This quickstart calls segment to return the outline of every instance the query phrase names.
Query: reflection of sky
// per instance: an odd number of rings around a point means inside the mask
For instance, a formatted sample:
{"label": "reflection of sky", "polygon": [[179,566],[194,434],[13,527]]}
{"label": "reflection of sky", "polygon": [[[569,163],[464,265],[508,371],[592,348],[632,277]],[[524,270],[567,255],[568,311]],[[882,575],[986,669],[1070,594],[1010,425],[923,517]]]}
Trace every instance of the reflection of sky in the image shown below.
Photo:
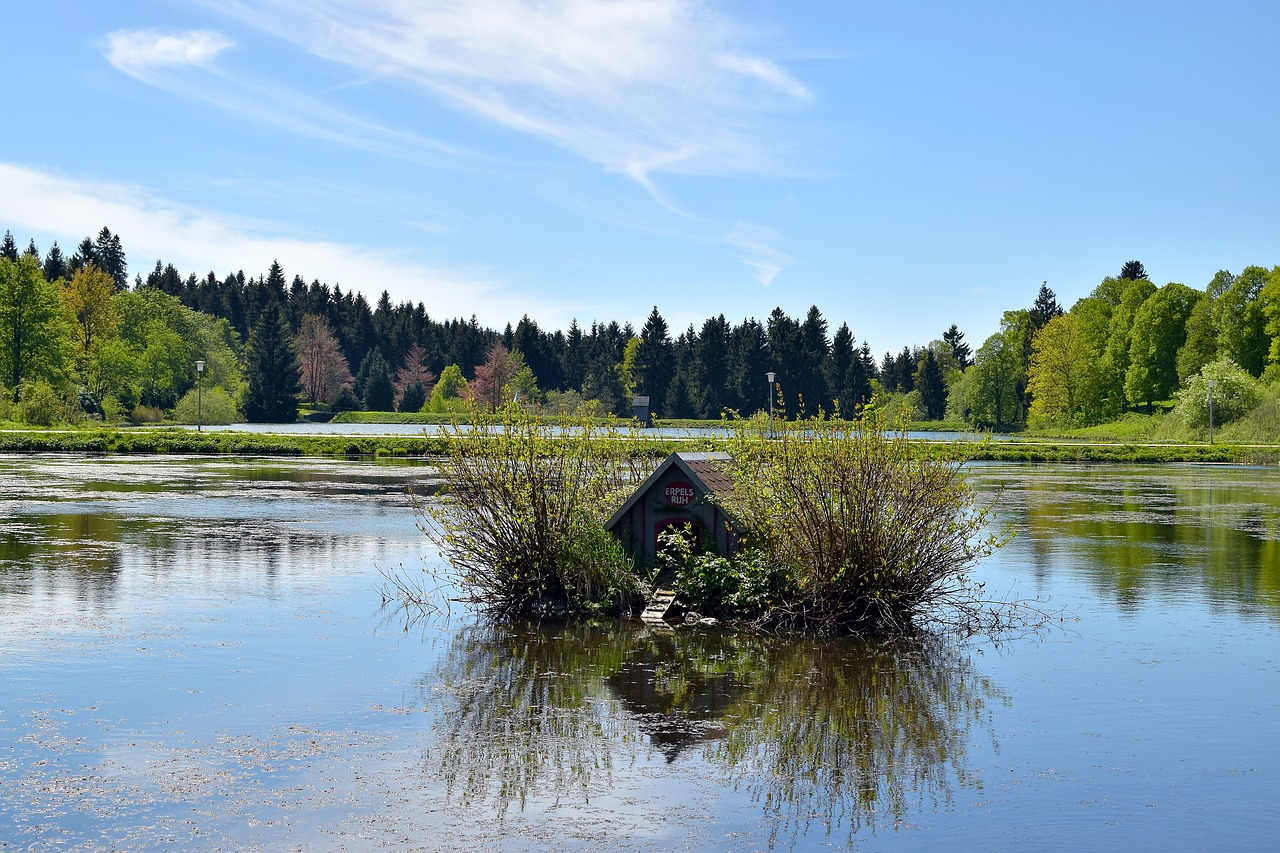
{"label": "reflection of sky", "polygon": [[[750,776],[735,780],[702,748],[726,743],[719,737],[684,750],[670,763],[607,684],[598,684],[592,700],[616,756],[591,789],[537,789],[499,823],[490,810],[453,811],[425,756],[436,750],[444,685],[434,674],[448,661],[463,615],[404,632],[395,617],[379,610],[376,566],[436,559],[415,526],[401,485],[428,478],[426,469],[333,461],[3,457],[0,466],[0,837],[18,848],[59,845],[140,849],[181,846],[354,848],[411,842],[448,849],[763,848],[771,834]],[[1259,849],[1274,840],[1273,802],[1280,796],[1280,742],[1266,733],[1280,703],[1270,544],[1278,515],[1274,468],[976,465],[970,476],[986,490],[1004,485],[999,520],[1013,525],[1018,537],[977,569],[992,593],[1048,594],[1066,619],[1038,640],[972,646],[975,670],[1008,698],[988,704],[991,727],[975,726],[964,746],[974,787],[959,788],[954,803],[911,807],[904,829],[886,826],[857,840],[868,849]],[[837,840],[815,825],[799,835],[798,850]]]}

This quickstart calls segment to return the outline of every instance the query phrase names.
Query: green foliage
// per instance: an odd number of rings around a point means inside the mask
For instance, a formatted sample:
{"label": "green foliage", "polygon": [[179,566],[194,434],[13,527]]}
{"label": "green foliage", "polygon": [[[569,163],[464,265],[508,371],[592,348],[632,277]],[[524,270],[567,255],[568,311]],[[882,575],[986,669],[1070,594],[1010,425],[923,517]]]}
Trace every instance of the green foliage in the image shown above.
{"label": "green foliage", "polygon": [[1259,265],[1245,268],[1213,302],[1213,319],[1218,335],[1217,347],[1219,355],[1230,359],[1254,377],[1261,375],[1269,349],[1269,340],[1266,330],[1267,318],[1263,308],[1262,292],[1271,275],[1269,271]]}
{"label": "green foliage", "polygon": [[980,506],[960,475],[959,461],[940,450],[909,441],[903,431],[889,432],[873,412],[854,425],[818,419],[773,425],[777,440],[771,440],[768,423],[735,421],[729,444],[734,491],[723,499],[724,511],[751,528],[750,542],[771,569],[782,573],[786,595],[771,604],[760,619],[770,624],[838,633],[903,634],[925,625],[945,626],[968,632],[999,634],[1018,618],[1016,607],[983,601],[982,585],[971,580],[969,569],[1003,542],[993,534],[981,535],[991,508]]}
{"label": "green foliage", "polygon": [[405,387],[404,392],[399,404],[398,411],[406,413],[416,413],[423,409],[427,402],[426,388],[419,382],[411,382]]}
{"label": "green foliage", "polygon": [[473,409],[470,423],[454,423],[446,432],[449,451],[440,469],[448,487],[440,503],[422,513],[422,527],[447,560],[447,579],[484,607],[500,613],[565,613],[628,608],[637,590],[630,562],[617,541],[602,529],[610,508],[621,502],[624,490],[641,476],[628,447],[612,430],[584,417],[549,424],[517,406],[507,406],[491,421]]}
{"label": "green foliage", "polygon": [[57,287],[44,279],[38,260],[25,254],[15,261],[0,257],[0,376],[14,393],[25,382],[39,379],[59,385],[64,379],[67,356],[71,346],[66,326],[63,321]]}
{"label": "green foliage", "polygon": [[48,383],[42,380],[24,384],[21,389],[20,399],[16,408],[19,420],[29,425],[46,427],[75,422],[83,419],[83,414],[77,407],[66,400]]}
{"label": "green foliage", "polygon": [[191,390],[179,401],[174,410],[174,422],[185,424],[212,424],[223,425],[235,423],[240,419],[235,403],[223,388],[216,386],[209,388]]}
{"label": "green foliage", "polygon": [[662,538],[663,551],[659,562],[676,571],[675,591],[680,601],[689,609],[704,615],[742,619],[760,618],[793,598],[794,591],[784,570],[770,564],[765,553],[757,548],[744,548],[729,558],[711,551],[693,553],[688,537],[663,533]]}
{"label": "green foliage", "polygon": [[1178,385],[1177,354],[1186,342],[1188,320],[1194,307],[1205,296],[1182,284],[1169,283],[1147,298],[1136,312],[1130,337],[1129,362],[1125,378],[1125,396],[1134,403],[1145,402],[1150,406],[1153,401],[1168,398]]}
{"label": "green foliage", "polygon": [[158,424],[163,422],[164,417],[162,409],[141,404],[134,407],[131,414],[131,420],[137,423],[144,424]]}
{"label": "green foliage", "polygon": [[300,370],[293,343],[281,310],[273,305],[269,310],[264,311],[250,336],[245,355],[248,390],[244,405],[245,418],[251,422],[274,422],[291,423],[297,420],[298,396],[301,390]]}
{"label": "green foliage", "polygon": [[1218,425],[1226,424],[1247,414],[1260,400],[1260,386],[1257,380],[1229,358],[1221,358],[1209,364],[1197,375],[1189,379],[1178,393],[1174,415],[1193,431],[1207,428],[1209,421],[1209,382],[1213,381],[1212,404],[1214,423]]}

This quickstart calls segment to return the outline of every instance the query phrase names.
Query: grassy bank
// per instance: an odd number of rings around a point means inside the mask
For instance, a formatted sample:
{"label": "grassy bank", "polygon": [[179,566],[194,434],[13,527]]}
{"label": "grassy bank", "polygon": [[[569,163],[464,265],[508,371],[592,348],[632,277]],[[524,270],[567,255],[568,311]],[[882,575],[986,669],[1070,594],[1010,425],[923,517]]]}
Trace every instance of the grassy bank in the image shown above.
{"label": "grassy bank", "polygon": [[[150,454],[192,454],[299,457],[425,457],[445,454],[450,438],[440,435],[375,436],[285,435],[228,431],[208,432],[160,428],[99,428],[71,429],[12,429],[0,431],[0,452],[52,452]],[[1159,463],[1184,462],[1274,465],[1280,463],[1280,447],[1275,445],[1243,444],[1150,443],[1019,439],[1004,441],[963,442],[927,442],[972,460],[991,461]],[[659,458],[675,450],[725,450],[724,440],[713,438],[670,438],[639,432],[626,442],[631,455]]]}

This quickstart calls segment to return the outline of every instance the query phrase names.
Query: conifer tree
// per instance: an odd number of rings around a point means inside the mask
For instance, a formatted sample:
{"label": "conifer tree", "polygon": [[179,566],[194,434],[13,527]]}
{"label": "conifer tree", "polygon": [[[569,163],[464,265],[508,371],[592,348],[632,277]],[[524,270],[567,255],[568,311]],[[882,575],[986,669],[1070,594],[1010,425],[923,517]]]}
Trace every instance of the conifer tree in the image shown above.
{"label": "conifer tree", "polygon": [[395,388],[390,373],[389,366],[378,349],[373,348],[362,363],[357,380],[366,411],[394,411]]}
{"label": "conifer tree", "polygon": [[19,257],[16,243],[10,231],[6,230],[2,241],[0,241],[0,256],[13,262],[16,263]]}
{"label": "conifer tree", "polygon": [[46,280],[51,282],[68,277],[70,270],[58,244],[55,240],[45,258],[42,271]]}
{"label": "conifer tree", "polygon": [[99,233],[94,245],[96,264],[104,271],[111,275],[118,290],[127,289],[128,283],[126,258],[118,235],[112,234],[105,225]]}
{"label": "conifer tree", "polygon": [[247,421],[258,423],[291,423],[297,420],[298,395],[301,389],[300,373],[296,352],[282,310],[274,305],[263,312],[250,335],[245,355],[248,392],[245,403],[245,413]]}

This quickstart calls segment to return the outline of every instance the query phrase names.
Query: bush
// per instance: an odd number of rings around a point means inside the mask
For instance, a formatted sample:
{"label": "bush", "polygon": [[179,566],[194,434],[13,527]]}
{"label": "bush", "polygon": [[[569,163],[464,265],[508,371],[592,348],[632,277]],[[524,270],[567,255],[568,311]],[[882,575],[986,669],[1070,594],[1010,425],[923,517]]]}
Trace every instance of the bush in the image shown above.
{"label": "bush", "polygon": [[1260,389],[1258,381],[1229,358],[1222,358],[1207,365],[1197,374],[1189,378],[1176,396],[1178,401],[1173,413],[1191,430],[1207,429],[1209,422],[1209,380],[1214,382],[1212,400],[1214,425],[1223,425],[1243,416],[1257,404],[1260,396]]}
{"label": "bush", "polygon": [[643,473],[628,455],[626,443],[584,417],[547,424],[515,405],[498,412],[496,421],[472,409],[470,423],[456,422],[445,429],[450,450],[440,468],[447,487],[439,503],[424,509],[420,516],[421,527],[448,560],[444,578],[481,606],[499,613],[561,614],[628,609],[637,590],[632,564],[619,543],[602,528],[610,509]]}
{"label": "bush", "polygon": [[753,558],[782,579],[760,618],[770,625],[828,633],[901,634],[929,625],[995,636],[1021,623],[1026,613],[1013,603],[985,601],[982,584],[972,581],[969,570],[1004,541],[994,534],[982,535],[991,507],[981,506],[960,475],[960,460],[937,456],[939,448],[908,441],[904,431],[888,431],[873,412],[851,426],[815,418],[775,426],[776,440],[770,440],[768,424],[758,419],[730,423],[733,491],[721,501],[725,510],[750,528],[749,545],[761,555]]}
{"label": "bush", "polygon": [[131,414],[131,419],[136,423],[155,424],[163,422],[163,412],[158,408],[139,404],[135,406]]}
{"label": "bush", "polygon": [[689,538],[673,534],[663,534],[663,553],[659,558],[661,563],[675,569],[677,579],[674,590],[683,606],[704,615],[750,619],[762,616],[779,603],[792,597],[788,579],[783,571],[770,565],[766,555],[758,549],[749,548],[740,551],[729,558],[712,551],[695,554],[691,551]]}
{"label": "bush", "polygon": [[224,389],[218,385],[200,392],[197,388],[190,391],[177,403],[174,412],[174,421],[183,424],[214,424],[221,425],[237,423],[240,419],[234,402]]}
{"label": "bush", "polygon": [[82,416],[67,403],[47,382],[42,380],[23,384],[17,409],[18,418],[28,425],[46,427],[78,421]]}

